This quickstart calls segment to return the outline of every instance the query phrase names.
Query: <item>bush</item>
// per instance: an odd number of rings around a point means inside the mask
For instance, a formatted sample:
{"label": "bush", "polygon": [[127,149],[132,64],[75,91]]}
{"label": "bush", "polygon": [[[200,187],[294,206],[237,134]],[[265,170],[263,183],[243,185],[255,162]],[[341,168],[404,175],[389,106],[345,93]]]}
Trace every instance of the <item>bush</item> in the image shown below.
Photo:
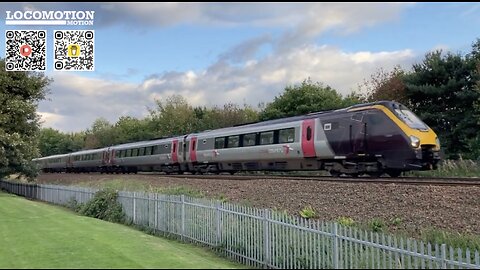
{"label": "bush", "polygon": [[118,194],[116,191],[105,189],[106,190],[101,190],[96,193],[93,199],[88,202],[81,208],[80,213],[86,216],[92,217],[112,222],[124,223],[125,219],[125,214],[121,205],[117,200]]}
{"label": "bush", "polygon": [[354,225],[355,225],[355,223],[353,219],[348,217],[340,217],[337,221],[340,225],[350,227]]}
{"label": "bush", "polygon": [[83,204],[78,203],[78,201],[73,197],[71,197],[67,202],[65,206],[70,209],[76,212],[80,212],[83,206]]}
{"label": "bush", "polygon": [[378,219],[374,219],[369,223],[370,227],[373,232],[382,232],[384,230],[385,226],[384,222],[382,220]]}
{"label": "bush", "polygon": [[316,217],[316,214],[312,207],[310,205],[308,206],[299,212],[302,217],[308,219]]}

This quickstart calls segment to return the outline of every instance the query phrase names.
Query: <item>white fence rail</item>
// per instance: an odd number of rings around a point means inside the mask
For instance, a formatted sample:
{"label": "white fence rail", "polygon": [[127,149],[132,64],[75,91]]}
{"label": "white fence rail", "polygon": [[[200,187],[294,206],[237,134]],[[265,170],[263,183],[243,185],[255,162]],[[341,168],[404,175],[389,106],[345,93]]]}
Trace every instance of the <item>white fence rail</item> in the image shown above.
{"label": "white fence rail", "polygon": [[[187,242],[194,242],[217,248],[227,256],[244,264],[254,267],[282,268],[295,269],[341,268],[356,269],[360,268],[379,269],[410,269],[414,268],[429,269],[480,269],[480,257],[478,251],[455,249],[444,244],[434,244],[364,231],[334,223],[328,223],[303,219],[265,209],[258,209],[220,202],[215,200],[192,198],[184,196],[129,192],[119,192],[118,198],[128,219],[135,224],[151,228],[157,232],[177,237]],[[61,205],[65,205],[74,200],[79,203],[85,203],[94,197],[95,189],[66,186],[20,184],[0,181],[0,189],[22,196]]]}

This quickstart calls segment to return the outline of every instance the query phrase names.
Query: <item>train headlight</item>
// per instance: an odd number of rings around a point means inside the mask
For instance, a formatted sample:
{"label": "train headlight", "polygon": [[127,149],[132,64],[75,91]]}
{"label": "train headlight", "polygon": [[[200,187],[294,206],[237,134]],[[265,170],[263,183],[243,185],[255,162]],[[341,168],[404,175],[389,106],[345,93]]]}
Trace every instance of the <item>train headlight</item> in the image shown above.
{"label": "train headlight", "polygon": [[411,142],[411,146],[415,148],[418,148],[420,145],[420,139],[418,137],[411,135],[410,138]]}

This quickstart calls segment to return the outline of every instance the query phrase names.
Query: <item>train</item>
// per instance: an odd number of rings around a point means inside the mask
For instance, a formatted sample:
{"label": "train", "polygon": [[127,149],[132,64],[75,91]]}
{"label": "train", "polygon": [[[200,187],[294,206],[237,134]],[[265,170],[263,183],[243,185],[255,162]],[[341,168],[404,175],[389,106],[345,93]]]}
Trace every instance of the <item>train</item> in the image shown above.
{"label": "train", "polygon": [[407,171],[436,169],[440,161],[440,141],[434,131],[404,105],[393,101],[379,101],[371,103],[360,104],[336,110],[316,112],[303,115],[259,122],[159,139],[122,144],[102,148],[38,158],[33,160],[43,172],[58,172],[75,173],[90,172],[113,173],[162,172],[169,174],[235,173],[245,171],[327,171],[333,176],[351,176],[368,175],[376,177],[386,174],[392,177],[396,177]]}

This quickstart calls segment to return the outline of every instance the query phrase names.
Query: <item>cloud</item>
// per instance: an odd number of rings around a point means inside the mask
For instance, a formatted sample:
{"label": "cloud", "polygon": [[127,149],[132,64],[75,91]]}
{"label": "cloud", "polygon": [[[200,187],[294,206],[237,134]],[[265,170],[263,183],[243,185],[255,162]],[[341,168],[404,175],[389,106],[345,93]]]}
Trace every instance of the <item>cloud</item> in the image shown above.
{"label": "cloud", "polygon": [[100,27],[116,25],[152,27],[166,27],[176,25],[198,25],[224,27],[243,26],[272,27],[288,27],[292,29],[291,35],[296,37],[316,35],[332,26],[340,26],[349,31],[355,30],[361,27],[375,24],[379,22],[395,19],[404,8],[413,5],[406,3],[5,3],[0,8],[3,14],[7,10],[95,10],[95,25]]}
{"label": "cloud", "polygon": [[350,53],[331,46],[309,45],[295,48],[281,54],[272,53],[260,59],[253,59],[232,63],[220,57],[218,61],[201,71],[169,72],[150,75],[139,84],[127,83],[110,80],[84,77],[68,73],[55,75],[50,101],[41,102],[39,110],[45,116],[45,126],[55,127],[65,131],[79,131],[90,127],[96,118],[103,117],[112,122],[116,121],[121,116],[128,115],[136,117],[144,117],[148,114],[147,107],[155,107],[154,99],[161,99],[174,94],[181,94],[194,106],[205,106],[222,105],[230,101],[239,104],[247,103],[255,106],[260,102],[270,102],[283,91],[286,85],[297,84],[309,77],[314,81],[324,82],[345,95],[358,88],[358,84],[381,67],[387,70],[397,65],[407,66],[417,59],[411,50],[373,52],[363,51]]}
{"label": "cloud", "polygon": [[[76,131],[83,130],[90,126],[96,118],[103,117],[113,122],[123,115],[143,117],[147,114],[147,107],[154,107],[154,100],[174,94],[182,94],[193,105],[221,105],[228,102],[255,104],[269,101],[282,92],[286,85],[298,83],[309,77],[313,80],[323,82],[337,89],[343,94],[347,94],[379,67],[387,69],[395,65],[412,63],[414,56],[410,50],[375,52],[345,52],[335,47],[314,45],[313,41],[327,31],[346,34],[382,23],[398,19],[402,11],[412,4],[393,3],[186,3],[8,3],[1,6],[0,10],[95,10],[95,28],[122,26],[138,31],[176,26],[190,26],[210,28],[229,27],[233,32],[236,28],[255,27],[259,34],[219,54],[217,60],[202,70],[170,71],[149,75],[139,84],[120,82],[121,74],[102,73],[100,78],[92,78],[69,73],[55,73],[50,100],[40,103],[39,111],[44,115],[45,126],[53,126],[65,131]],[[135,70],[127,70],[125,75],[134,74]]]}

